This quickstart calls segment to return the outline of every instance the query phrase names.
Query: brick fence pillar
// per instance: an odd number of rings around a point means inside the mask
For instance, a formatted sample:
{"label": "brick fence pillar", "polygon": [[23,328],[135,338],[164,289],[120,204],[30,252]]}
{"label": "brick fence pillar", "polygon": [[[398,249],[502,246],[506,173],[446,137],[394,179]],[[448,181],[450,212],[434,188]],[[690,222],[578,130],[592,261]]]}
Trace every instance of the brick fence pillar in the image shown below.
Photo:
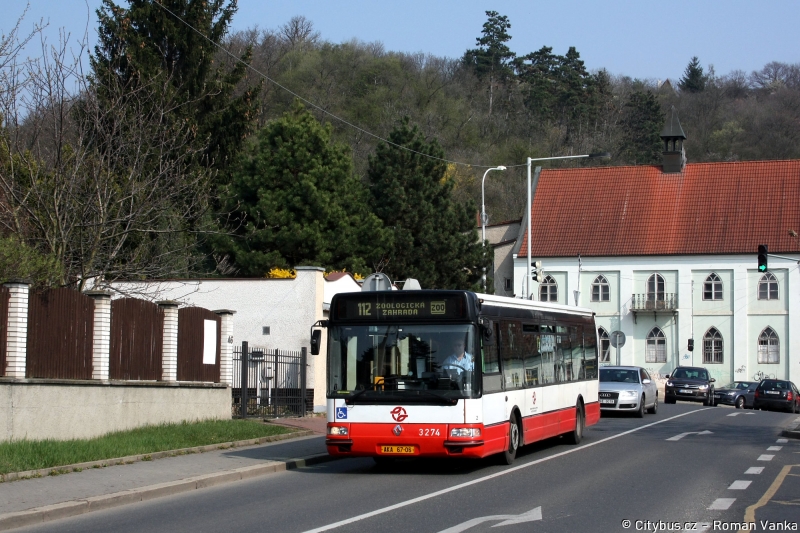
{"label": "brick fence pillar", "polygon": [[10,295],[8,310],[7,344],[5,376],[13,378],[26,378],[26,370],[27,341],[28,327],[28,311],[30,283],[26,281],[15,281],[6,282],[4,286],[9,289]]}
{"label": "brick fence pillar", "polygon": [[162,301],[156,302],[162,309],[164,313],[163,341],[162,362],[162,381],[171,382],[177,382],[178,352],[178,310],[179,302],[175,301]]}
{"label": "brick fence pillar", "polygon": [[99,380],[109,380],[109,373],[111,314],[111,293],[104,291],[88,291],[83,293],[93,299],[94,303],[93,361],[93,367],[92,378]]}
{"label": "brick fence pillar", "polygon": [[232,386],[232,363],[233,341],[233,316],[236,311],[228,310],[215,310],[213,312],[219,315],[221,319],[220,355],[220,382]]}

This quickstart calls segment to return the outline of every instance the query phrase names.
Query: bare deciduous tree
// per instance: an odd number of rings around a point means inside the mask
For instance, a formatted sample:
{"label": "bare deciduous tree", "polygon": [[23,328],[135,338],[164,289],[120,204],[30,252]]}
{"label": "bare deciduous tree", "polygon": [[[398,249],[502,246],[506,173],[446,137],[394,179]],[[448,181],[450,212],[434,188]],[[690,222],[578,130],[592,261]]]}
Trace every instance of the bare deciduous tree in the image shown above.
{"label": "bare deciduous tree", "polygon": [[204,230],[201,222],[208,209],[208,171],[191,163],[203,150],[186,124],[171,120],[174,105],[169,80],[159,76],[126,87],[107,80],[89,80],[81,70],[81,53],[69,60],[68,40],[63,38],[58,47],[43,46],[42,56],[20,69],[14,60],[8,61],[0,71],[7,88],[0,98],[0,112],[6,119],[0,134],[0,231],[14,234],[41,252],[59,259],[65,268],[61,284],[83,289],[121,279],[163,278],[190,274],[196,266],[196,238]]}

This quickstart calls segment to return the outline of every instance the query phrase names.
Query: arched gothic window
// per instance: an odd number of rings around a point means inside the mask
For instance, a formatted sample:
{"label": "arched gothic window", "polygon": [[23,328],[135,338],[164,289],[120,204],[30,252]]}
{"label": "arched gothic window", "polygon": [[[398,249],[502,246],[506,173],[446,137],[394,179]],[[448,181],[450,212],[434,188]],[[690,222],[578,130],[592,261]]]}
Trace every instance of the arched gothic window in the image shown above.
{"label": "arched gothic window", "polygon": [[592,284],[592,290],[591,301],[598,302],[606,302],[610,300],[610,295],[609,284],[607,280],[603,275],[597,276]]}
{"label": "arched gothic window", "polygon": [[550,275],[546,275],[539,288],[540,294],[540,301],[545,301],[558,302],[558,287],[556,281]]}
{"label": "arched gothic window", "polygon": [[666,363],[666,339],[662,331],[658,327],[654,327],[647,335],[646,346],[646,363]]}
{"label": "arched gothic window", "polygon": [[770,272],[766,272],[761,278],[758,284],[758,300],[778,300],[778,282],[776,277]]}
{"label": "arched gothic window", "polygon": [[722,281],[716,273],[711,273],[706,279],[704,283],[703,300],[723,300],[723,286]]}
{"label": "arched gothic window", "polygon": [[600,354],[600,362],[610,363],[610,350],[611,348],[609,334],[603,327],[598,328],[598,333],[600,340],[601,349]]}
{"label": "arched gothic window", "polygon": [[770,327],[766,327],[759,336],[758,341],[758,354],[757,361],[761,364],[775,364],[780,362],[780,341],[775,331]]}
{"label": "arched gothic window", "polygon": [[703,363],[723,363],[723,338],[719,331],[712,326],[706,333],[703,339]]}

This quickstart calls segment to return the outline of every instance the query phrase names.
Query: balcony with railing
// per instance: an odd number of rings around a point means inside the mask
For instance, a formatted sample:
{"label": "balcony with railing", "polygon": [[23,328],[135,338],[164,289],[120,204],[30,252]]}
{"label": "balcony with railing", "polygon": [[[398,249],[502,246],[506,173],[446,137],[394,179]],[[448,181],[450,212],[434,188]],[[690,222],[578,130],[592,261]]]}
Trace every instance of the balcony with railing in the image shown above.
{"label": "balcony with railing", "polygon": [[678,302],[676,293],[648,293],[644,294],[633,294],[632,296],[630,309],[634,316],[635,323],[637,318],[637,313],[644,312],[654,312],[654,319],[659,314],[667,313],[675,315],[678,309]]}

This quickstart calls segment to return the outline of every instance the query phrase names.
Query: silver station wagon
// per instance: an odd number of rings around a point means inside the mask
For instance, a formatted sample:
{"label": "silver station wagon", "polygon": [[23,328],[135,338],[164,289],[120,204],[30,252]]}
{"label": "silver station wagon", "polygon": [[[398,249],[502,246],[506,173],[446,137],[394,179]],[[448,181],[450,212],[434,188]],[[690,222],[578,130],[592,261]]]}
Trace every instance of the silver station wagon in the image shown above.
{"label": "silver station wagon", "polygon": [[611,366],[600,368],[599,399],[601,411],[618,411],[632,412],[642,418],[646,409],[649,413],[656,414],[658,406],[658,393],[656,384],[644,368],[633,366]]}

